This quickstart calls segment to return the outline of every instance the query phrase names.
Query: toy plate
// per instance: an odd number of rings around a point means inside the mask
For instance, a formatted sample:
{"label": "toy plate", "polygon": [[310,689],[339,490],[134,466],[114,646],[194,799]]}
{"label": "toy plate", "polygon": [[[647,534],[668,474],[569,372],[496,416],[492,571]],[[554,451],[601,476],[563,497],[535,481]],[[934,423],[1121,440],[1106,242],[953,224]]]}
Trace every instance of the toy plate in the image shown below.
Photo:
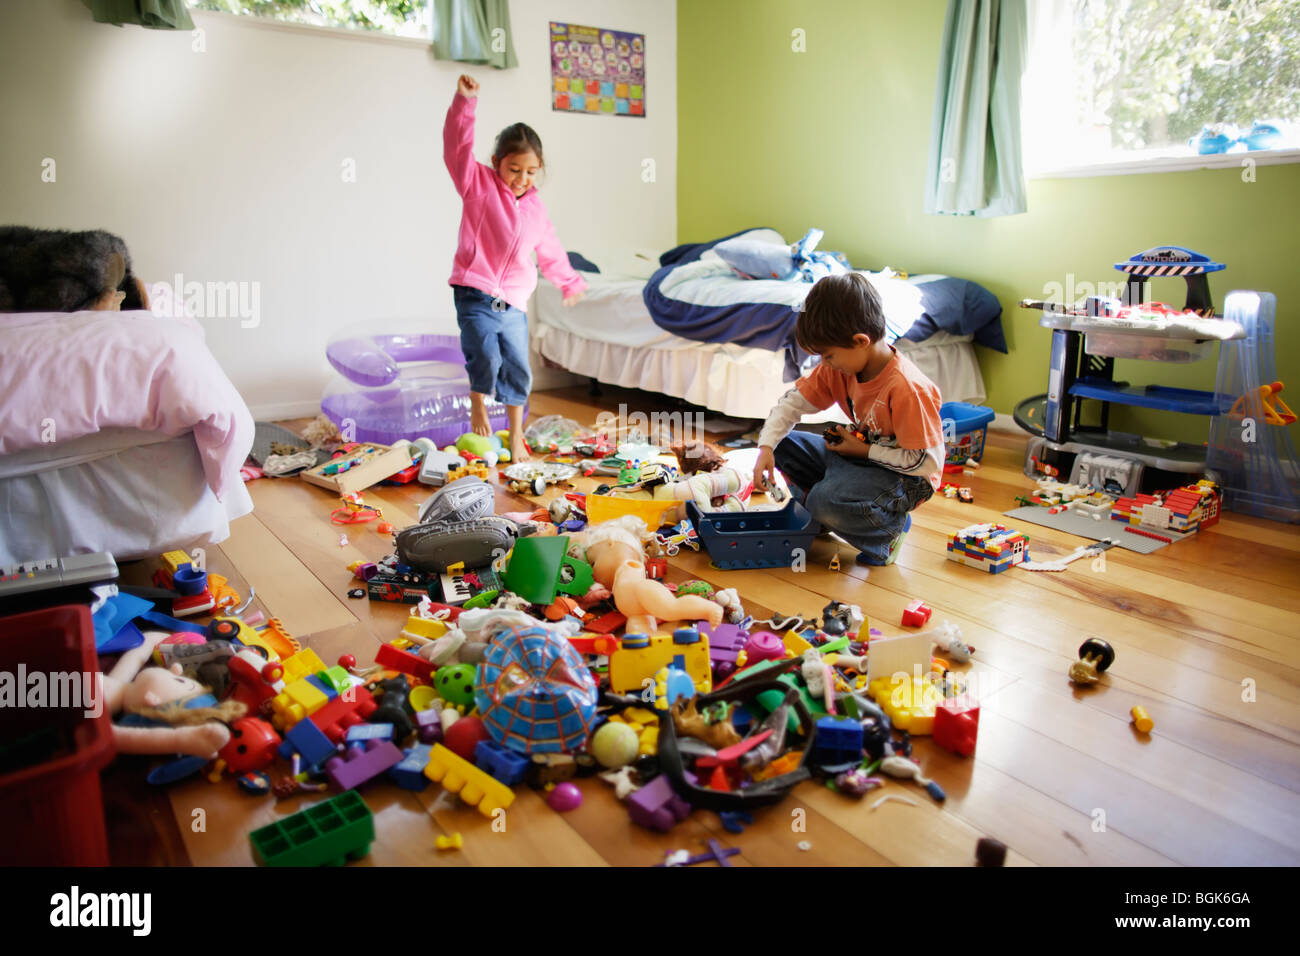
{"label": "toy plate", "polygon": [[564,481],[572,478],[578,474],[579,470],[575,465],[562,463],[530,462],[523,462],[506,467],[503,472],[508,480],[530,481],[535,477],[541,477],[549,483]]}

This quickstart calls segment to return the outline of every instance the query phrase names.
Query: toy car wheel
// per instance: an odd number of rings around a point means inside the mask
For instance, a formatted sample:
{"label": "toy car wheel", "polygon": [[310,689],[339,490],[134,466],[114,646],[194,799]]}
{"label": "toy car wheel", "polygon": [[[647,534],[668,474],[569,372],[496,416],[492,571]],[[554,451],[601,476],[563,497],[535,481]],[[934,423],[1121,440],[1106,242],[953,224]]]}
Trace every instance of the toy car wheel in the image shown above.
{"label": "toy car wheel", "polygon": [[539,496],[544,495],[546,488],[546,481],[540,476],[532,478],[531,488],[534,495]]}
{"label": "toy car wheel", "polygon": [[599,484],[593,494],[600,495],[604,495],[609,493],[611,486],[607,484]]}
{"label": "toy car wheel", "polygon": [[238,621],[220,619],[209,622],[207,630],[207,635],[210,640],[232,640],[238,637],[241,629]]}
{"label": "toy car wheel", "polygon": [[1095,667],[1098,672],[1105,672],[1114,661],[1115,653],[1112,647],[1106,642],[1097,638],[1089,638],[1080,646],[1079,651],[1080,658],[1091,655],[1098,658]]}

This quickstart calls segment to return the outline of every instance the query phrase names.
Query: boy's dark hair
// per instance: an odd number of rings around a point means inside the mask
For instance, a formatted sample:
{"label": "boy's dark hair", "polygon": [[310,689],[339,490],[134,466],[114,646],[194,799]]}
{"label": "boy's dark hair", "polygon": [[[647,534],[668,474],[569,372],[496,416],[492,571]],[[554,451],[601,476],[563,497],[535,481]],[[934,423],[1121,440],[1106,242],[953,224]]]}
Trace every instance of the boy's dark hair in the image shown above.
{"label": "boy's dark hair", "polygon": [[870,282],[861,273],[851,273],[827,276],[815,283],[806,298],[796,324],[795,335],[800,347],[813,354],[835,347],[851,347],[855,334],[864,334],[874,343],[883,339],[886,332],[886,322],[880,297]]}
{"label": "boy's dark hair", "polygon": [[496,139],[493,152],[493,164],[499,164],[501,160],[512,154],[530,151],[536,155],[540,166],[544,168],[545,164],[542,145],[538,135],[529,125],[522,123],[516,123],[501,130]]}

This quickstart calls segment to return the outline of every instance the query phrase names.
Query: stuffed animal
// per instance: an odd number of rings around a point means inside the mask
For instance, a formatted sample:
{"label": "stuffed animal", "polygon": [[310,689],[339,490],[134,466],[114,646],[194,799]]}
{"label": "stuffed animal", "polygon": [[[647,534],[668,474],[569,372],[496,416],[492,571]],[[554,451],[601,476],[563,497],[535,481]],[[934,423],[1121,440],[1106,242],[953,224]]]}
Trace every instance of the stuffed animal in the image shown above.
{"label": "stuffed animal", "polygon": [[149,309],[149,299],[143,283],[132,274],[130,253],[122,239],[102,230],[76,232],[8,226],[0,228],[0,312],[73,312],[85,310]]}
{"label": "stuffed animal", "polygon": [[137,754],[185,754],[212,758],[231,739],[227,724],[243,716],[248,708],[242,703],[231,701],[218,704],[207,687],[182,675],[180,663],[167,667],[144,667],[156,647],[169,635],[161,632],[148,632],[143,644],[123,654],[111,672],[105,676],[105,697],[110,713],[124,715],[113,727],[118,752]]}

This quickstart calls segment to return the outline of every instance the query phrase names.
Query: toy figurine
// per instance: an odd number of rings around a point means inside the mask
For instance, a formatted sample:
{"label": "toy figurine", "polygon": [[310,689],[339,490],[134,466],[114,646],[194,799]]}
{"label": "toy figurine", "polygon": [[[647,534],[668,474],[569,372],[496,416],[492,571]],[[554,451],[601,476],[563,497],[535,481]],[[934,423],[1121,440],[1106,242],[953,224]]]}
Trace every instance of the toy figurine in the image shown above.
{"label": "toy figurine", "polygon": [[709,724],[703,715],[697,713],[694,697],[684,700],[679,700],[672,708],[673,727],[679,735],[692,737],[703,741],[716,750],[723,749],[740,742],[742,738],[728,718]]}
{"label": "toy figurine", "polygon": [[595,581],[613,593],[615,607],[628,618],[626,631],[653,634],[657,632],[659,620],[707,620],[715,627],[722,622],[723,608],[715,602],[699,596],[676,597],[664,584],[647,578],[642,540],[647,537],[644,522],[632,515],[599,523],[587,532],[587,561],[591,564]]}
{"label": "toy figurine", "polygon": [[1070,666],[1068,673],[1069,679],[1076,684],[1090,685],[1098,682],[1101,674],[1113,663],[1115,655],[1113,648],[1106,642],[1097,638],[1088,638],[1079,648],[1080,659]]}
{"label": "toy figurine", "polygon": [[243,716],[248,708],[242,703],[231,701],[218,704],[207,687],[181,675],[181,665],[173,664],[171,668],[143,667],[155,649],[169,635],[150,631],[141,645],[124,653],[111,672],[104,677],[104,696],[110,713],[125,712],[125,716],[113,726],[117,752],[137,754],[186,754],[201,757],[213,757],[230,740],[231,734],[226,724]]}

